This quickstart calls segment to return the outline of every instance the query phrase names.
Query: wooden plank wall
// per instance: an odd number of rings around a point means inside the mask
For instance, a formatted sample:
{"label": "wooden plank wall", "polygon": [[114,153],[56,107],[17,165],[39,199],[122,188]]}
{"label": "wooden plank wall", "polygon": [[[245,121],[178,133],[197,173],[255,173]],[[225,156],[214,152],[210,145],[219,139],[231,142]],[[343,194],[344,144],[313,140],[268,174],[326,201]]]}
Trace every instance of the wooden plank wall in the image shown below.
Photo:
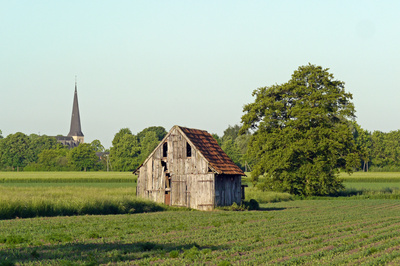
{"label": "wooden plank wall", "polygon": [[[165,200],[165,189],[166,187],[165,176],[167,172],[171,175],[171,204],[175,206],[186,206],[192,208],[203,210],[211,210],[217,205],[221,206],[230,205],[234,202],[240,204],[241,198],[240,192],[241,176],[224,176],[216,181],[215,174],[210,172],[207,161],[200,155],[199,151],[192,147],[191,157],[187,157],[186,150],[186,140],[175,127],[169,135],[166,140],[168,147],[167,157],[163,159],[163,143],[156,149],[151,158],[145,162],[139,171],[137,194],[140,197],[149,199],[163,204]],[[161,162],[165,162],[168,170],[165,172]],[[218,200],[216,202],[216,192]],[[233,177],[233,182],[230,178]]]}
{"label": "wooden plank wall", "polygon": [[240,205],[241,202],[241,176],[237,175],[236,176],[230,175],[216,175],[215,180],[215,200],[217,206],[230,206],[235,202]]}

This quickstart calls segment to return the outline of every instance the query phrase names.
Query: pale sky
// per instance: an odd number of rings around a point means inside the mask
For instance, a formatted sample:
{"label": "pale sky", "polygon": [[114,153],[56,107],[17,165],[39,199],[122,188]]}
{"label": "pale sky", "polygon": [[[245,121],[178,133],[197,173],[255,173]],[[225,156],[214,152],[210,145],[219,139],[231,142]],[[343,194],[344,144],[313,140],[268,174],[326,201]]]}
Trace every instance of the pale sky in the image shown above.
{"label": "pale sky", "polygon": [[135,134],[148,126],[163,126],[168,131],[174,125],[196,128],[221,135],[228,126],[240,123],[244,105],[253,101],[252,92],[256,88],[287,82],[298,66],[310,63],[330,69],[336,79],[346,82],[346,91],[352,93],[358,122],[364,128],[371,131],[378,130],[386,132],[399,129],[400,95],[400,1],[235,1],[231,0],[221,1],[117,1],[3,1],[0,6],[0,128],[4,137],[11,133],[22,132],[26,134],[66,135],[69,131],[75,80],[77,75],[81,123],[86,143],[98,138],[107,149],[118,130],[127,127]]}

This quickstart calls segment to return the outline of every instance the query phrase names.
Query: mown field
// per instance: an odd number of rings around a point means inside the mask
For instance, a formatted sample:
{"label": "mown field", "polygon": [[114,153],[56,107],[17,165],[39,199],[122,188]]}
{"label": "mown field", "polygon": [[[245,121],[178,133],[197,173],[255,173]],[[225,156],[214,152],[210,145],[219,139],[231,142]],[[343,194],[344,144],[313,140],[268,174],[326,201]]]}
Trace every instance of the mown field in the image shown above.
{"label": "mown field", "polygon": [[248,265],[271,264],[294,265],[400,265],[400,199],[386,199],[398,194],[396,189],[400,183],[400,173],[367,173],[364,179],[362,173],[349,177],[343,176],[346,186],[358,185],[359,196],[298,200],[291,196],[269,193],[263,194],[250,189],[248,194],[269,202],[260,204],[262,210],[238,212],[217,210],[212,212],[189,211],[185,209],[171,208],[137,199],[134,195],[136,184],[132,173],[53,173],[58,182],[51,180],[52,173],[0,173],[0,214],[13,213],[10,217],[2,217],[0,221],[0,265],[97,265],[101,264],[124,265],[191,265]]}

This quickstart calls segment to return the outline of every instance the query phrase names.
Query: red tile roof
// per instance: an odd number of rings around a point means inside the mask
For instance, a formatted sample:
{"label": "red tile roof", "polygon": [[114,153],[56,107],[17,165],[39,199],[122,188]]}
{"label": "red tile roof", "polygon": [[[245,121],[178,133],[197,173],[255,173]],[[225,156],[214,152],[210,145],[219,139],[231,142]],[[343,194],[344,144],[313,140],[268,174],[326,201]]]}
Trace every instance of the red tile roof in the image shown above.
{"label": "red tile roof", "polygon": [[209,163],[214,170],[219,174],[240,175],[245,175],[243,171],[235,164],[221,148],[211,134],[206,131],[196,129],[192,129],[178,126],[192,143],[201,153]]}

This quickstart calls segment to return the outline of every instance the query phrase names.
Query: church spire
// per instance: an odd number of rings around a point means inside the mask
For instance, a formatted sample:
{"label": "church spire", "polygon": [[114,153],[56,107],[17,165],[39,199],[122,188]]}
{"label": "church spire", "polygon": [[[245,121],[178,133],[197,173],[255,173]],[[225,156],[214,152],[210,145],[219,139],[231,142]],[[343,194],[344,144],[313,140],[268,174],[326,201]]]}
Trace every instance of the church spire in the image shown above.
{"label": "church spire", "polygon": [[73,104],[72,115],[71,120],[70,131],[68,135],[68,137],[73,137],[75,141],[79,142],[83,142],[83,138],[84,136],[81,130],[81,126],[80,119],[78,102],[77,91],[77,83],[75,79],[75,88]]}

